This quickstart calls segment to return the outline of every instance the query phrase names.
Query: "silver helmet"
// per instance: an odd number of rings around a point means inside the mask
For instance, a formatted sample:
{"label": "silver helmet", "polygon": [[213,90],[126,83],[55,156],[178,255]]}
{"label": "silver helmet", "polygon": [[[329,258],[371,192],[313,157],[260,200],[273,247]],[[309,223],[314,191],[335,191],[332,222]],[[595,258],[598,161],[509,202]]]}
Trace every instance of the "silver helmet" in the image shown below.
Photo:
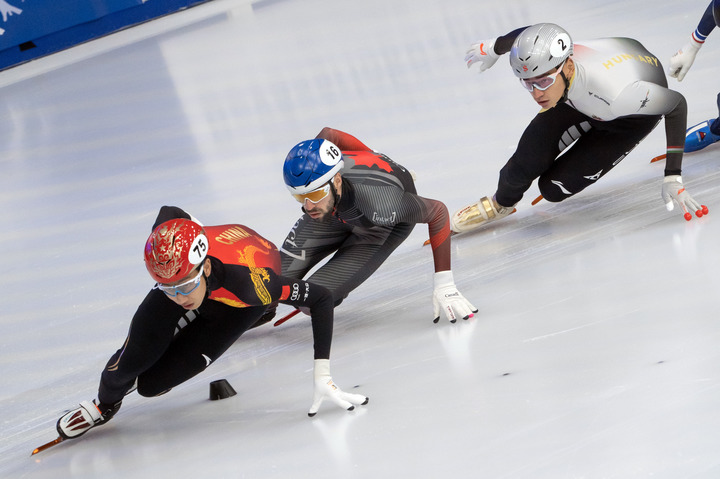
{"label": "silver helmet", "polygon": [[521,79],[527,79],[539,76],[557,67],[567,59],[573,52],[573,44],[569,33],[558,25],[550,23],[540,23],[527,28],[515,39],[510,52],[510,63],[515,75]]}

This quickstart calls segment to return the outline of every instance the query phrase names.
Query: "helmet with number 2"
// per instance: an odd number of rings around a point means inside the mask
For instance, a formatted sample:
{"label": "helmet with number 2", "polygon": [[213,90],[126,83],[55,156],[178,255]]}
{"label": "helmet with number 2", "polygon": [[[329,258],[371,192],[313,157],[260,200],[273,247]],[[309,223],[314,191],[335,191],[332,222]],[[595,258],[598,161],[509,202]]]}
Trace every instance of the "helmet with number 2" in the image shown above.
{"label": "helmet with number 2", "polygon": [[144,252],[144,258],[147,270],[155,281],[162,284],[174,283],[186,277],[206,258],[208,251],[208,240],[201,225],[189,219],[174,219],[165,222],[156,227],[147,240]]}
{"label": "helmet with number 2", "polygon": [[339,148],[333,143],[324,139],[314,139],[301,142],[291,149],[284,162],[283,173],[285,184],[292,194],[305,194],[320,188],[331,180],[344,166],[343,156]]}
{"label": "helmet with number 2", "polygon": [[521,79],[528,79],[540,76],[559,66],[573,53],[573,44],[570,36],[566,30],[559,26],[551,23],[541,23],[526,28],[516,39],[512,46],[510,54],[510,64],[516,76]]}

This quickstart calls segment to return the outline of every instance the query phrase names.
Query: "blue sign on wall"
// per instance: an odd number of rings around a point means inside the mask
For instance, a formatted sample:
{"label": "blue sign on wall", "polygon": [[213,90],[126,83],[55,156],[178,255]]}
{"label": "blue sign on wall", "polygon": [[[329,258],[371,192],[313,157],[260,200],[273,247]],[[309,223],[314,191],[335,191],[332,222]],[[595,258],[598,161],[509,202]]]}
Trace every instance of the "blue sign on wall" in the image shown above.
{"label": "blue sign on wall", "polygon": [[209,0],[0,0],[0,70],[46,55],[53,53],[133,25],[159,17]]}
{"label": "blue sign on wall", "polygon": [[0,49],[4,49],[81,24],[92,21],[118,11],[144,4],[143,0],[0,0],[0,9],[3,21],[0,25]]}

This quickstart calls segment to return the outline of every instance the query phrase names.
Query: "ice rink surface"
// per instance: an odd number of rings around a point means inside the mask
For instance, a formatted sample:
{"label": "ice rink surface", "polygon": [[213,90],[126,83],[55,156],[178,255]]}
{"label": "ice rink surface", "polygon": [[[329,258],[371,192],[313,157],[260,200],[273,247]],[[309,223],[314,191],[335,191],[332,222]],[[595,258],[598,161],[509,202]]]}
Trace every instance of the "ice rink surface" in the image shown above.
{"label": "ice rink surface", "polygon": [[[688,222],[664,208],[660,195],[663,165],[648,161],[666,150],[662,126],[596,185],[564,203],[529,205],[538,193],[533,185],[514,215],[480,232],[453,239],[453,268],[458,287],[480,310],[471,321],[432,323],[432,259],[422,224],[379,271],[337,308],[332,357],[333,378],[343,389],[368,394],[371,403],[349,413],[326,403],[314,419],[305,414],[312,401],[312,340],[307,316],[249,331],[210,369],[158,399],[128,396],[115,420],[81,437],[30,458],[33,448],[55,438],[56,418],[80,401],[95,398],[100,373],[110,355],[122,345],[132,315],[151,284],[140,253],[161,204],[180,205],[206,224],[245,223],[279,244],[301,212],[281,181],[281,164],[290,147],[330,126],[349,132],[417,173],[419,194],[444,201],[452,211],[495,190],[497,174],[538,107],[516,81],[504,58],[482,75],[467,70],[462,58],[468,45],[532,23],[551,21],[566,27],[576,41],[605,36],[636,37],[663,62],[687,42],[707,4],[706,0],[487,2],[465,0],[215,1],[0,73],[1,240],[5,267],[0,283],[4,308],[0,323],[1,412],[0,478],[411,478],[720,478],[720,324],[718,317],[720,210],[720,146],[685,156],[683,176],[689,191],[712,212]],[[720,33],[712,34],[684,82],[668,81],[689,100],[689,126],[717,115]],[[208,383],[225,377],[239,393],[228,400],[208,401]]]}

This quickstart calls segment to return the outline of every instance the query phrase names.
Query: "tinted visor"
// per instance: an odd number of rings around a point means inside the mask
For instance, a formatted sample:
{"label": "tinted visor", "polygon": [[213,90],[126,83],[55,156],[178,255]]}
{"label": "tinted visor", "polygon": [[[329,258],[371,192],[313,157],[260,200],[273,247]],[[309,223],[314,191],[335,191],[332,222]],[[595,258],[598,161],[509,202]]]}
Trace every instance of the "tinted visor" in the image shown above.
{"label": "tinted visor", "polygon": [[328,196],[330,192],[330,183],[326,183],[323,187],[304,194],[295,194],[291,195],[299,202],[304,203],[306,199],[315,204],[322,200]]}

